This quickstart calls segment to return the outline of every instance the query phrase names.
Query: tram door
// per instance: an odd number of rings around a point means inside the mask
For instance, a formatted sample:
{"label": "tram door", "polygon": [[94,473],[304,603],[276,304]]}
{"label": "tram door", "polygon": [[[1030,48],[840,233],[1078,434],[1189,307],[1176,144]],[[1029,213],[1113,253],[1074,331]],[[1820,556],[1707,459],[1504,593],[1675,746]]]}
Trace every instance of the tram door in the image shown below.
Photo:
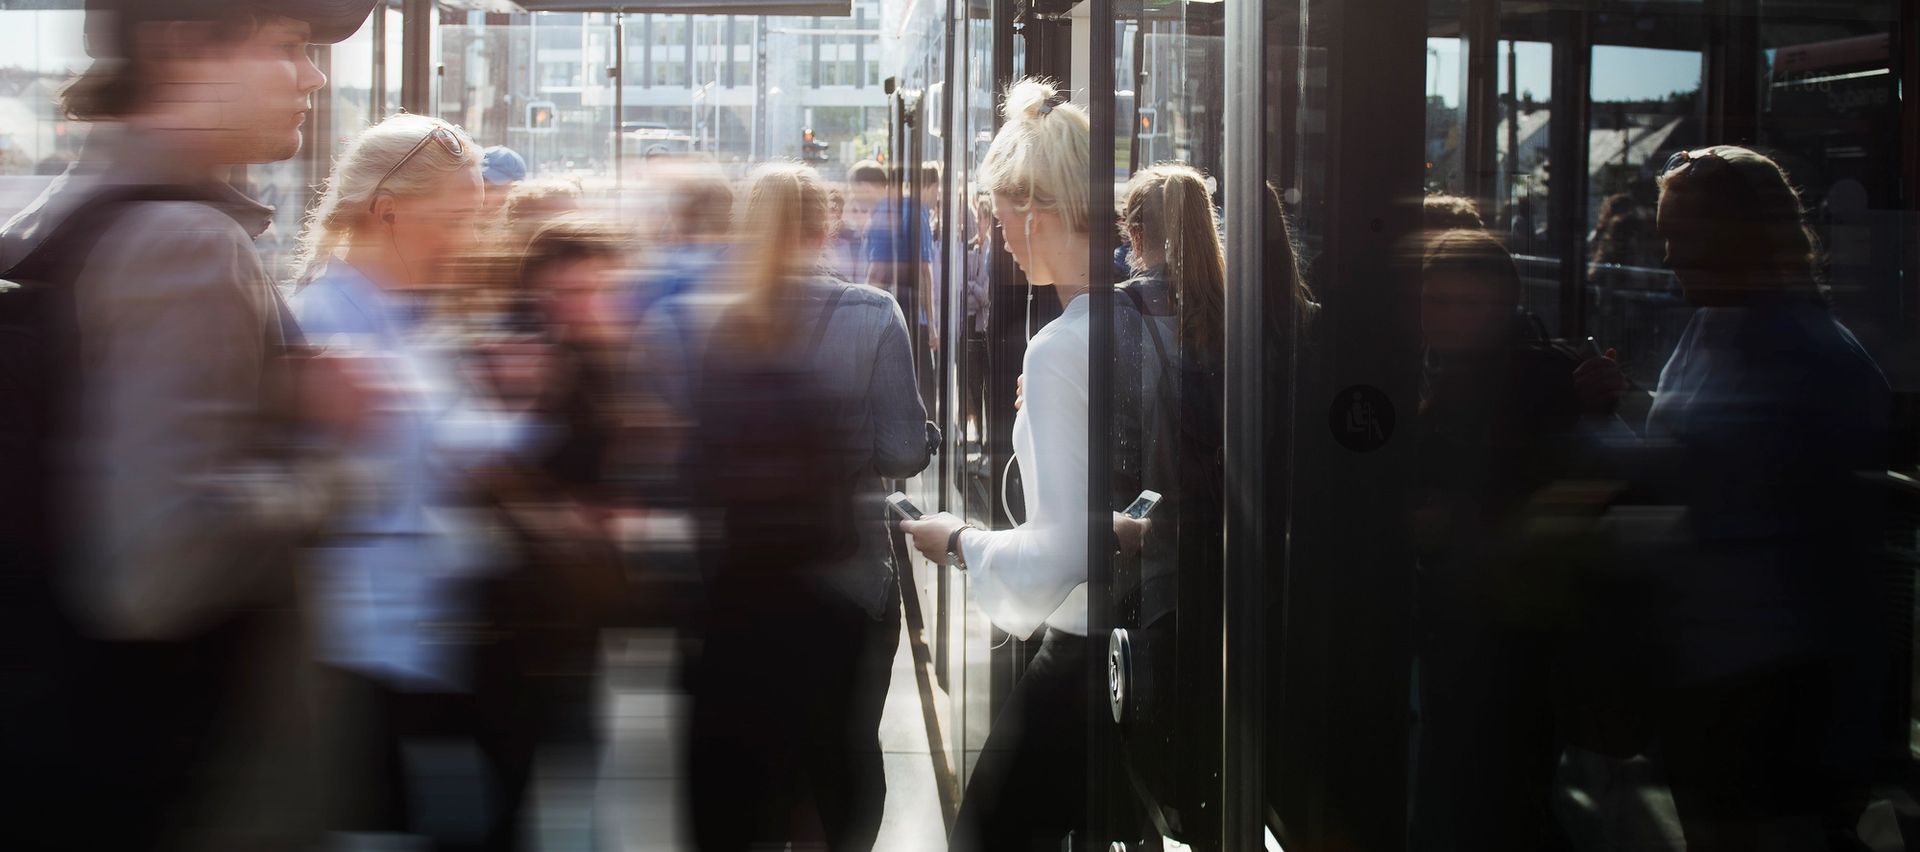
{"label": "tram door", "polygon": [[[1313,305],[1296,325],[1291,374],[1268,374],[1266,390],[1291,400],[1291,448],[1251,465],[1232,405],[1261,397],[1229,376],[1226,478],[1224,797],[1258,788],[1272,842],[1285,849],[1759,848],[1910,847],[1915,499],[1901,486],[1914,468],[1915,323],[1898,282],[1912,280],[1913,183],[1892,171],[1912,150],[1916,114],[1893,81],[1914,79],[1913,4],[1685,4],[1430,2],[1421,16],[1387,0],[1268,0],[1259,19],[1263,98],[1228,99],[1223,211],[1230,282],[1251,267],[1270,283],[1277,268],[1236,245],[1235,109],[1259,102],[1260,169],[1289,217]],[[1841,323],[1873,366],[1855,414],[1886,446],[1836,462],[1820,437],[1780,444],[1795,464],[1830,464],[1833,480],[1790,488],[1758,475],[1778,460],[1756,453],[1722,471],[1743,483],[1735,506],[1697,453],[1680,468],[1634,467],[1647,456],[1558,455],[1564,447],[1657,448],[1689,434],[1649,408],[1679,401],[1759,439],[1817,417],[1746,408],[1753,400],[1655,395],[1684,363],[1685,329],[1728,318],[1666,266],[1673,233],[1659,227],[1660,176],[1716,145],[1750,146],[1784,170],[1823,253],[1794,258],[1827,282],[1824,300],[1795,302],[1823,323]],[[1261,690],[1235,692],[1237,589],[1253,570],[1267,572]],[[1629,388],[1597,418],[1578,397],[1549,401],[1580,363],[1611,348]],[[1235,500],[1257,504],[1285,506],[1260,557],[1243,559]],[[1729,543],[1724,524],[1757,517],[1764,498],[1785,525]],[[1498,279],[1444,279],[1439,271],[1466,255],[1497,261]],[[1251,778],[1233,759],[1234,738],[1263,755]],[[1803,339],[1789,368],[1831,369]],[[1575,423],[1599,423],[1620,441],[1593,445]],[[1485,301],[1484,314],[1450,313],[1461,298]],[[1531,365],[1488,381],[1487,363]],[[1251,730],[1233,726],[1248,707],[1265,715]],[[1813,541],[1817,572],[1791,561]],[[1748,365],[1786,337],[1741,351]],[[1861,510],[1836,513],[1806,489]]]}
{"label": "tram door", "polygon": [[[1106,418],[1094,424],[1093,446],[1106,449],[1104,511],[1115,512],[1120,546],[1106,559],[1105,583],[1092,583],[1090,605],[1096,684],[1106,687],[1094,703],[1095,724],[1090,768],[1095,789],[1090,805],[1108,832],[1087,848],[1156,849],[1171,840],[1203,851],[1224,848],[1221,832],[1222,613],[1228,473],[1225,463],[1225,269],[1218,237],[1223,193],[1224,4],[1115,2],[1077,6],[1075,23],[1086,30],[1084,77],[1094,107],[1094,196],[1111,187],[1114,226],[1095,236],[1097,256],[1104,236],[1113,262],[1091,278],[1117,285],[1109,302],[1094,301],[1095,321],[1110,330],[1109,347],[1095,354],[1096,399],[1104,389]],[[1125,516],[1145,512],[1144,524]]]}

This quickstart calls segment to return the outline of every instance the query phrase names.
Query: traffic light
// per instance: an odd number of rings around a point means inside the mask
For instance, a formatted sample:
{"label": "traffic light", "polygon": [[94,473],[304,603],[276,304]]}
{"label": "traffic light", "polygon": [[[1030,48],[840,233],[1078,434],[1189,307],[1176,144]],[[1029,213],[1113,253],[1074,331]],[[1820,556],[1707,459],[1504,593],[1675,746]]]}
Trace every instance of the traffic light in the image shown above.
{"label": "traffic light", "polygon": [[541,131],[552,131],[555,127],[556,108],[554,103],[549,101],[534,101],[527,104],[527,126],[530,130]]}
{"label": "traffic light", "polygon": [[803,129],[802,148],[802,159],[809,163],[824,163],[829,160],[828,147],[826,143],[817,140],[812,129]]}

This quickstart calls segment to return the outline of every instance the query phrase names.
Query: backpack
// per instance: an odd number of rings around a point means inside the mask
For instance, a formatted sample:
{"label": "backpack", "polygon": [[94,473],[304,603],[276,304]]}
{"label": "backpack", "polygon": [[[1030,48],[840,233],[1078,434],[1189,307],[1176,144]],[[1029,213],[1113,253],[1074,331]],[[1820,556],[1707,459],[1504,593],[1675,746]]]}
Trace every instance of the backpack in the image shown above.
{"label": "backpack", "polygon": [[79,346],[74,286],[95,246],[116,218],[140,202],[211,200],[205,192],[188,186],[148,185],[105,190],[89,198],[60,222],[30,253],[0,275],[0,606],[12,610],[24,598],[50,593],[47,583],[60,552],[56,454],[69,426],[77,393]]}
{"label": "backpack", "polygon": [[854,504],[858,469],[837,425],[835,400],[814,371],[813,360],[833,315],[850,285],[836,284],[803,349],[766,357],[719,351],[711,344],[700,368],[693,410],[696,427],[685,476],[698,507],[719,513],[719,538],[706,563],[709,578],[718,588],[730,588],[735,581],[749,583],[756,597],[777,597],[775,590],[804,590],[840,560],[851,557],[859,549]]}

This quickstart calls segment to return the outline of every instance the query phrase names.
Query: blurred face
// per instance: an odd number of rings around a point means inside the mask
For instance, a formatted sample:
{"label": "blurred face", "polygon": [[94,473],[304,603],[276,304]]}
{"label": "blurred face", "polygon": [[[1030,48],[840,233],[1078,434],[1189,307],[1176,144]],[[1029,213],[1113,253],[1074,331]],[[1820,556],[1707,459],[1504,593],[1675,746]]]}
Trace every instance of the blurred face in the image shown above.
{"label": "blurred face", "polygon": [[437,191],[423,196],[390,198],[391,224],[376,220],[375,226],[391,228],[392,244],[416,277],[424,279],[413,283],[442,280],[438,274],[449,260],[474,248],[483,200],[483,192],[478,168],[450,174],[441,182]]}
{"label": "blurred face", "polygon": [[1439,352],[1472,352],[1496,349],[1503,344],[1514,307],[1498,287],[1474,275],[1458,271],[1431,273],[1423,283],[1422,306],[1422,326],[1425,345]]}
{"label": "blurred face", "polygon": [[1674,272],[1687,299],[1695,305],[1711,305],[1724,300],[1741,282],[1730,279],[1727,270],[1727,255],[1716,246],[1715,230],[1695,199],[1682,192],[1662,192],[1656,215],[1656,227],[1666,246],[1664,264]]}
{"label": "blurred face", "polygon": [[[327,81],[308,55],[310,26],[283,16],[267,20],[242,41],[212,49],[189,51],[189,58],[170,61],[157,71],[165,122],[180,129],[207,131],[208,154],[221,164],[258,164],[290,159],[300,151],[306,117],[313,106],[312,97]],[[181,31],[158,29],[149,32],[162,37]]]}
{"label": "blurred face", "polygon": [[863,231],[871,227],[873,213],[885,199],[885,188],[881,185],[861,182],[852,184],[848,192],[845,213],[845,219],[850,226]]}
{"label": "blurred face", "polygon": [[589,340],[608,340],[614,336],[619,326],[619,314],[616,297],[620,269],[611,258],[587,258],[553,266],[534,283],[541,293],[547,321],[571,336]]}

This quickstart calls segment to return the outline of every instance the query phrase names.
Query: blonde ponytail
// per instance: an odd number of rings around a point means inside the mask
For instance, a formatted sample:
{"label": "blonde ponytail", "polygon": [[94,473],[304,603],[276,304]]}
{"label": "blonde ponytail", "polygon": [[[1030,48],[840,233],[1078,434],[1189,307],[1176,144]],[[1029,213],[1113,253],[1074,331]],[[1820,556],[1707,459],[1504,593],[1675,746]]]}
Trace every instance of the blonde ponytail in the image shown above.
{"label": "blonde ponytail", "polygon": [[1163,267],[1172,295],[1178,305],[1183,337],[1190,345],[1211,352],[1222,346],[1224,334],[1225,262],[1212,195],[1201,172],[1191,166],[1179,163],[1162,163],[1140,171],[1129,181],[1121,218],[1126,231],[1139,237],[1129,261],[1139,273]]}
{"label": "blonde ponytail", "polygon": [[796,280],[813,270],[808,245],[825,238],[828,227],[828,194],[826,185],[809,166],[790,162],[765,164],[754,171],[740,220],[742,242],[755,247],[743,269],[730,327],[746,347],[767,352],[791,345],[798,323],[788,302]]}

